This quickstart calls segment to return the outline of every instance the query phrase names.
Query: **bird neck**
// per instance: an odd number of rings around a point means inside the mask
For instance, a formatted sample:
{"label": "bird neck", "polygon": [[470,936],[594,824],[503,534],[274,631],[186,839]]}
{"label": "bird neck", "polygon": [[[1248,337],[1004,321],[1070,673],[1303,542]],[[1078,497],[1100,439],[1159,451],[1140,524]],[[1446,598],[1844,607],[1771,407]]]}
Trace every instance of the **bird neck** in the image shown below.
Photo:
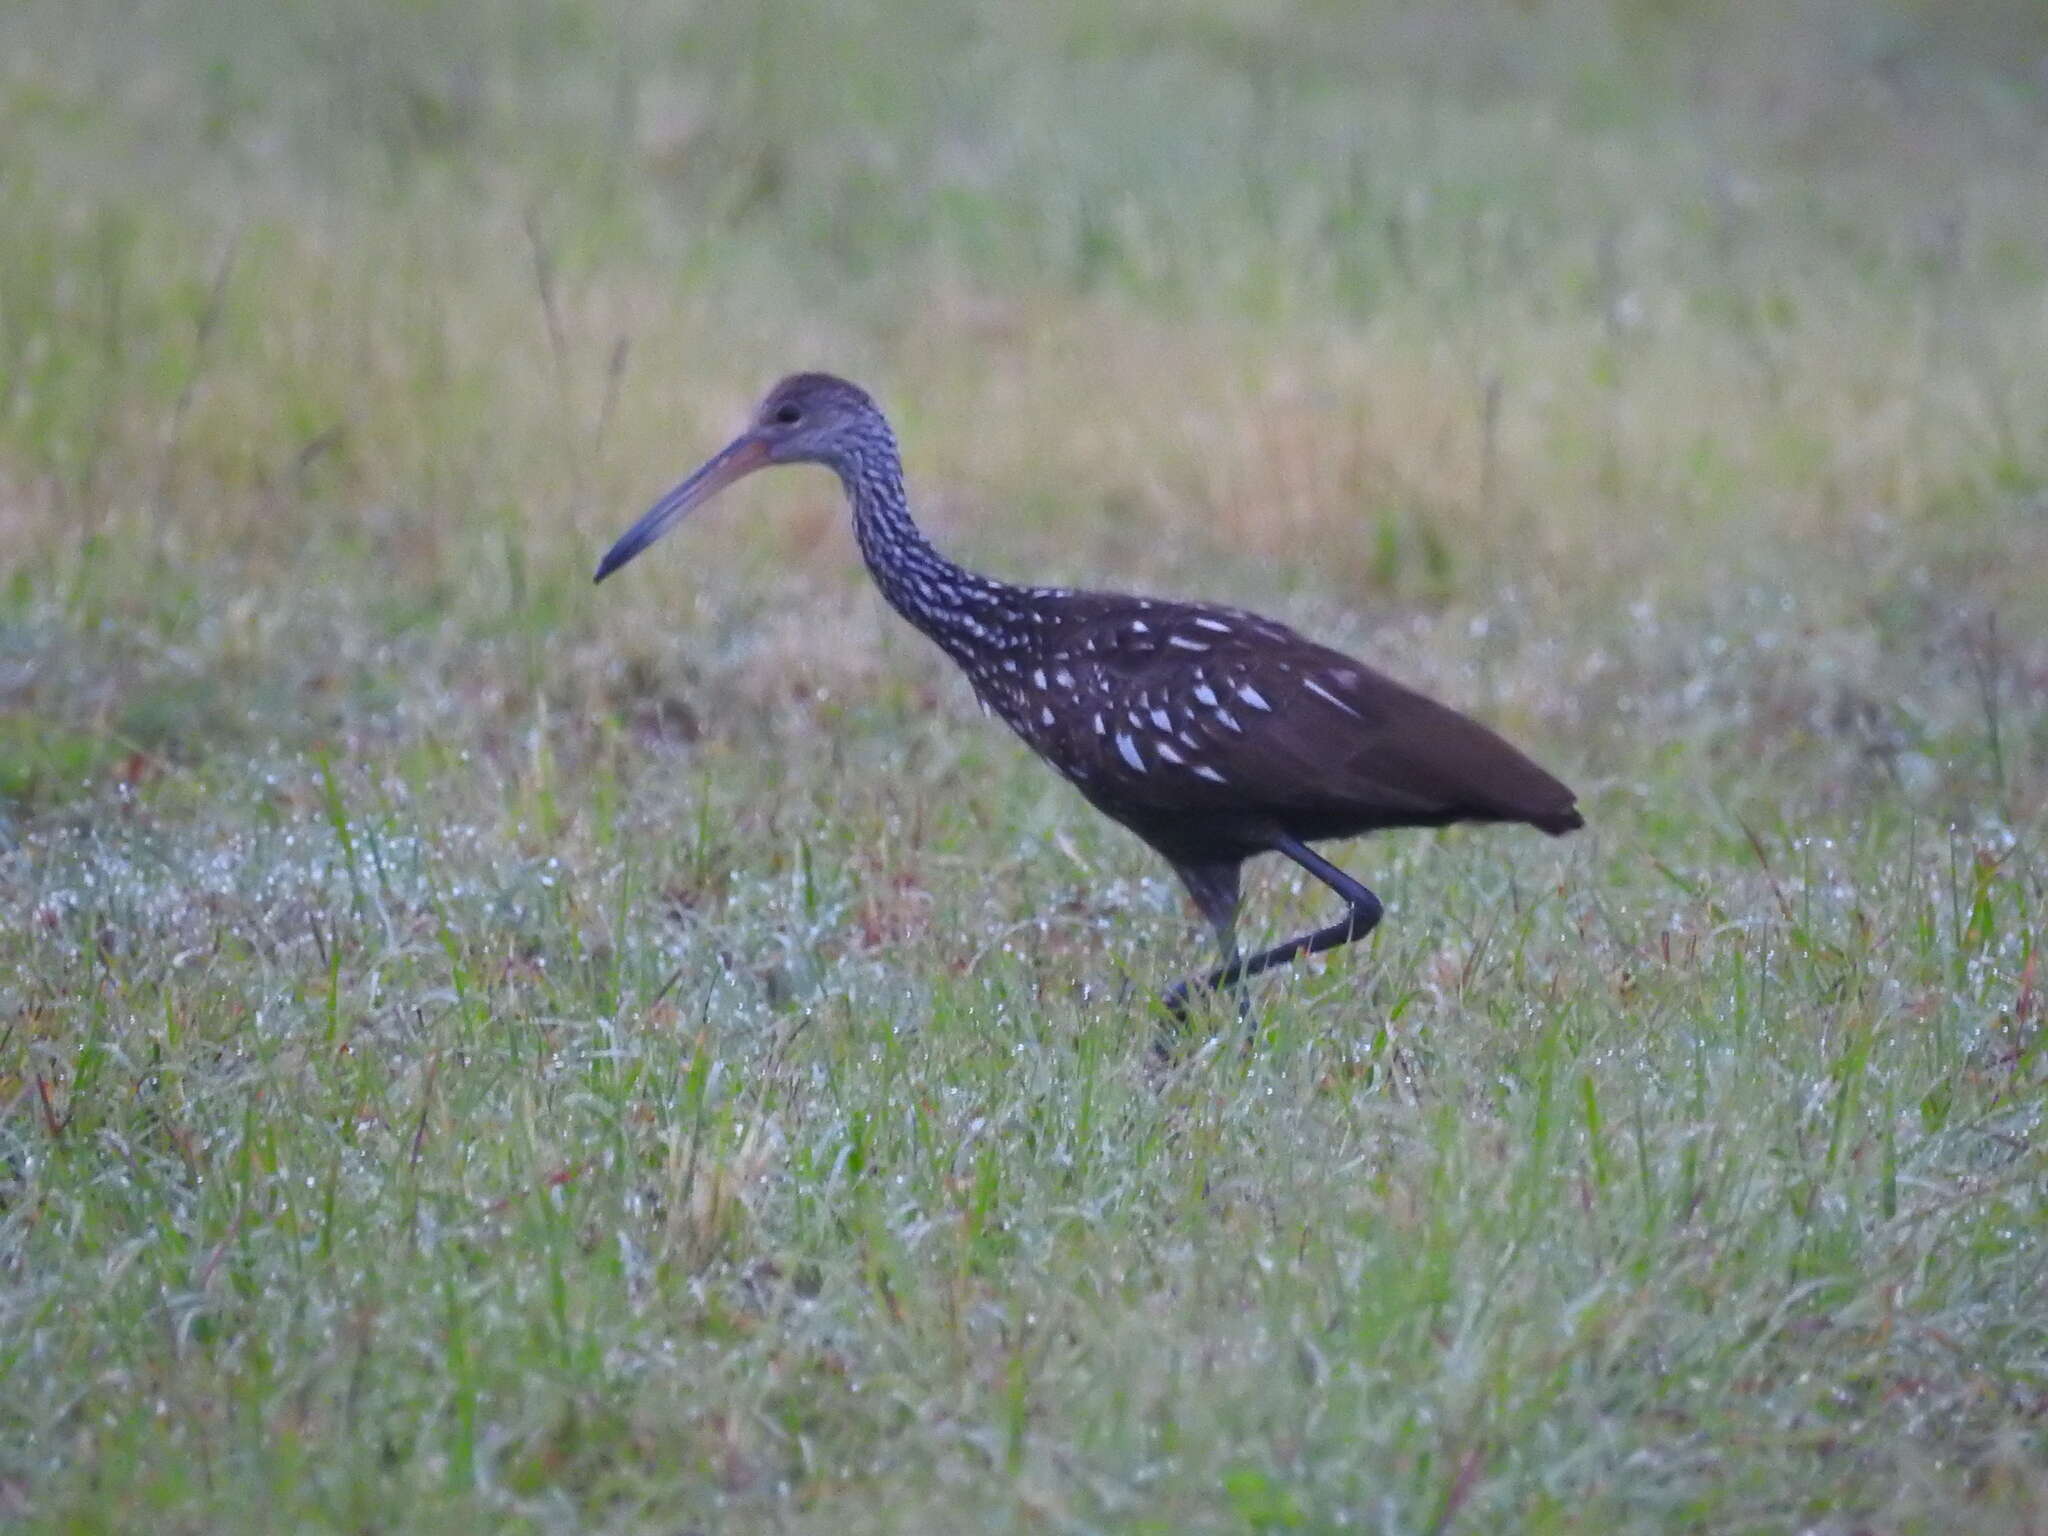
{"label": "bird neck", "polygon": [[1014,608],[1014,588],[966,569],[936,550],[911,516],[899,456],[892,439],[883,438],[846,456],[834,465],[851,504],[856,538],[867,567],[888,603],[958,661],[988,640],[994,619],[1006,608]]}

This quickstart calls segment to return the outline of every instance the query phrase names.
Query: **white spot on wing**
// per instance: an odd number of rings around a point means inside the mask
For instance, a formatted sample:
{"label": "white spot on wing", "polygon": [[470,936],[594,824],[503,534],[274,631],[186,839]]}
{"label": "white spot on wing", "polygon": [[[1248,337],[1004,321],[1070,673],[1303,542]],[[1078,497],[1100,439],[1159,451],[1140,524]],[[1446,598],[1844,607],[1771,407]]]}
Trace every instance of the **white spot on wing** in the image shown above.
{"label": "white spot on wing", "polygon": [[1196,764],[1192,770],[1195,774],[1218,784],[1222,784],[1227,782],[1224,776],[1211,766],[1204,764]]}
{"label": "white spot on wing", "polygon": [[1144,634],[1149,633],[1149,626],[1142,620],[1132,621],[1130,628],[1131,634]]}
{"label": "white spot on wing", "polygon": [[1054,713],[1050,707],[1043,707],[1040,714],[1041,723],[1048,727],[1054,724],[1055,718]]}
{"label": "white spot on wing", "polygon": [[1168,641],[1169,645],[1186,650],[1203,652],[1209,649],[1208,644],[1177,634],[1169,636]]}
{"label": "white spot on wing", "polygon": [[1217,633],[1227,634],[1231,632],[1231,626],[1224,622],[1204,616],[1197,616],[1194,620],[1195,624],[1201,627]]}
{"label": "white spot on wing", "polygon": [[1217,696],[1212,688],[1205,683],[1200,683],[1193,688],[1193,696],[1200,703],[1206,706],[1214,706],[1217,702]]}
{"label": "white spot on wing", "polygon": [[1171,717],[1164,708],[1153,708],[1150,713],[1150,717],[1154,725],[1161,731],[1170,732],[1172,728]]}
{"label": "white spot on wing", "polygon": [[1158,743],[1155,748],[1164,760],[1177,765],[1182,764],[1184,760],[1178,751],[1170,743]]}
{"label": "white spot on wing", "polygon": [[1232,731],[1241,734],[1243,733],[1243,727],[1236,718],[1228,709],[1219,707],[1215,712],[1218,721]]}
{"label": "white spot on wing", "polygon": [[1043,669],[1034,669],[1032,677],[1033,685],[1042,691],[1047,688],[1047,676]]}
{"label": "white spot on wing", "polygon": [[1248,683],[1241,682],[1235,685],[1235,691],[1244,702],[1261,711],[1271,712],[1272,707],[1254,686]]}
{"label": "white spot on wing", "polygon": [[1146,772],[1146,765],[1133,740],[1129,735],[1119,732],[1116,737],[1116,744],[1121,755],[1134,771]]}
{"label": "white spot on wing", "polygon": [[1324,687],[1312,677],[1303,678],[1304,686],[1353,718],[1363,718],[1356,709]]}

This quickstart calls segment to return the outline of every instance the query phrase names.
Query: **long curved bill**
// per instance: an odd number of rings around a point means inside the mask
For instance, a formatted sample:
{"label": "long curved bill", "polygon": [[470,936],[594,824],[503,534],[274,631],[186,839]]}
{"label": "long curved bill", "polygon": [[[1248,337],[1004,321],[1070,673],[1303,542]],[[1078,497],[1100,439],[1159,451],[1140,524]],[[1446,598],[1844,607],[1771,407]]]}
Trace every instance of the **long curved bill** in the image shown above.
{"label": "long curved bill", "polygon": [[743,434],[674,488],[645,513],[605,554],[595,572],[594,581],[600,582],[649,547],[682,518],[735,481],[769,463],[766,445],[750,434]]}

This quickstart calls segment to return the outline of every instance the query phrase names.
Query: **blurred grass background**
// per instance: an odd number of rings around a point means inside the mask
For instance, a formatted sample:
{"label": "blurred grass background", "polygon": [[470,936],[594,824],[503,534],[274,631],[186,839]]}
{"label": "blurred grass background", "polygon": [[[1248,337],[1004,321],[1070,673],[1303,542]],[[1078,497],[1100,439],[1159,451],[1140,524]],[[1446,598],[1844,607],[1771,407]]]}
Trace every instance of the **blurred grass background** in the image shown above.
{"label": "blurred grass background", "polygon": [[[2037,954],[2048,711],[2048,12],[2030,0],[1425,3],[314,4],[21,2],[0,16],[0,1076],[5,1125],[0,1512],[57,1526],[837,1528],[2033,1529],[2044,1516]],[[1392,904],[1373,950],[1262,992],[1262,1044],[1148,1083],[1143,994],[1195,954],[1184,911],[1147,857],[972,716],[964,687],[869,592],[828,480],[764,477],[599,594],[587,576],[607,541],[790,368],[831,367],[871,386],[899,425],[922,515],[950,550],[1001,575],[1217,597],[1267,608],[1501,724],[1584,792],[1595,831],[1559,849],[1505,836],[1384,839],[1344,855]],[[1298,921],[1318,898],[1272,878],[1258,922]]]}

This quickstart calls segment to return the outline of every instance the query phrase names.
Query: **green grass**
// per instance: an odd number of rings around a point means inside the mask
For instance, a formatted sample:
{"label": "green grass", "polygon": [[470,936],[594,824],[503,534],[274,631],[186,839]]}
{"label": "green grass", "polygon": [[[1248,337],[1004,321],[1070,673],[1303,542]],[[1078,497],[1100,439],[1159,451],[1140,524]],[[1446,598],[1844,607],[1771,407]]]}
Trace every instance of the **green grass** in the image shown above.
{"label": "green grass", "polygon": [[[2048,219],[2039,9],[2024,0],[1753,7],[1560,0],[1543,5],[504,5],[30,2],[0,22],[0,1520],[48,1530],[2039,1531],[2048,1514],[2048,1280],[2041,947],[2048,866]],[[1267,608],[1497,722],[1580,788],[1592,825],[1562,844],[1511,831],[1396,835],[1336,850],[1389,904],[1372,942],[1263,981],[1249,1050],[1220,1010],[1159,1070],[1151,996],[1207,956],[1165,869],[1026,758],[866,587],[828,480],[763,476],[597,592],[594,557],[785,369],[854,373],[896,417],[925,519],[953,550],[1002,574],[1208,595]],[[1255,868],[1254,934],[1328,920],[1329,897],[1278,866]]]}

